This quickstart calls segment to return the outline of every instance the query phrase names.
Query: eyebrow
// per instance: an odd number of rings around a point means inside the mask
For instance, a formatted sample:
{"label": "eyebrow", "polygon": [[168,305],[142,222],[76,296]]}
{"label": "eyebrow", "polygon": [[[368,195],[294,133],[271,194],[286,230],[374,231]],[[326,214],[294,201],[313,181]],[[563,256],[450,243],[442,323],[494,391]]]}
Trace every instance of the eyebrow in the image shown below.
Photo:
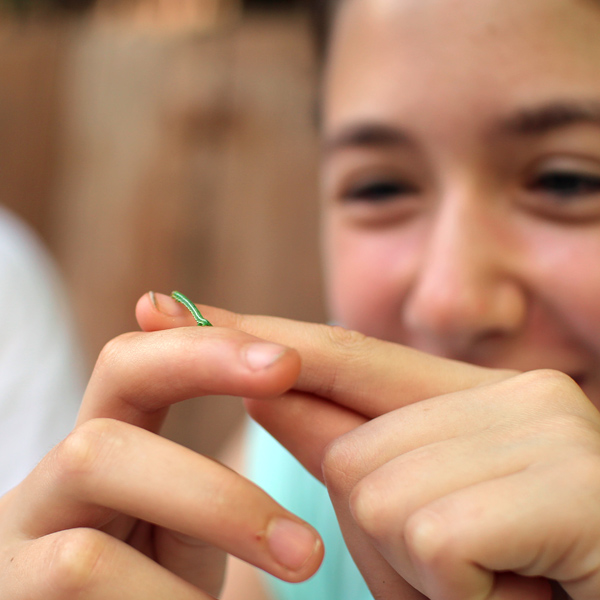
{"label": "eyebrow", "polygon": [[[519,109],[500,120],[490,128],[490,136],[503,135],[518,135],[529,136],[542,135],[561,128],[581,124],[590,124],[600,126],[600,101],[589,101],[570,100],[550,102],[542,105]],[[381,123],[365,121],[350,125],[339,132],[325,139],[322,145],[323,156],[327,157],[344,149],[414,147],[416,142],[409,132],[403,129]]]}
{"label": "eyebrow", "polygon": [[345,149],[370,148],[391,148],[405,146],[413,146],[415,143],[412,137],[402,129],[382,124],[371,122],[364,122],[351,125],[343,129],[339,132],[324,140],[322,147],[323,155],[328,156]]}
{"label": "eyebrow", "polygon": [[493,133],[525,135],[541,135],[557,129],[580,124],[590,124],[600,126],[600,101],[557,101],[534,107],[521,109],[501,120],[498,125],[493,127]]}

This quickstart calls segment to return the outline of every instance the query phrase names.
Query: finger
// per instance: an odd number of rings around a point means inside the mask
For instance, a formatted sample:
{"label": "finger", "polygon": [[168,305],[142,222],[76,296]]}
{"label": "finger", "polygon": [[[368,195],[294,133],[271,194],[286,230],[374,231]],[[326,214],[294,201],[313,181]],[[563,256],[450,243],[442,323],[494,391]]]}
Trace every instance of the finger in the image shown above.
{"label": "finger", "polygon": [[[496,415],[497,399],[506,396],[512,397],[517,382],[507,381],[496,385],[490,397],[485,387],[429,400],[403,408],[371,421],[339,438],[331,445],[325,458],[324,474],[329,492],[343,530],[350,531],[358,526],[389,564],[408,581],[427,595],[432,591],[423,587],[415,571],[405,544],[405,528],[408,518],[423,506],[463,488],[521,471],[541,456],[547,456],[548,446],[540,437],[532,445],[529,436],[520,445],[518,440],[519,414],[513,415],[514,423],[507,424],[505,417]],[[364,554],[368,545],[362,539],[354,552]],[[536,598],[526,592],[521,596],[498,596],[498,598]],[[506,430],[511,430],[511,444],[506,443]],[[554,446],[557,440],[551,439],[549,443]],[[495,498],[490,496],[487,501],[494,502]]]}
{"label": "finger", "polygon": [[[290,392],[285,395],[281,402],[263,401],[246,401],[254,418],[284,444],[317,479],[324,481],[324,474],[322,468],[323,456],[327,454],[327,446],[334,440],[354,429],[366,421],[365,417],[328,401],[304,394]],[[338,518],[341,522],[345,540],[374,596],[378,598],[402,598],[406,600],[425,600],[425,597],[404,580],[381,556],[367,536],[354,526],[345,527],[343,523],[349,523],[346,497],[345,501],[334,502]],[[295,435],[289,435],[289,429],[294,429]],[[348,448],[350,455],[353,448]]]}
{"label": "finger", "polygon": [[322,462],[328,445],[337,438],[353,430],[367,421],[365,417],[329,401],[298,392],[288,392],[279,401],[246,399],[244,403],[251,417],[272,434],[282,445],[288,449],[313,476],[323,482]]}
{"label": "finger", "polygon": [[127,514],[218,547],[285,580],[299,582],[315,572],[322,558],[322,543],[313,529],[281,507],[259,488],[228,468],[159,436],[118,421],[96,419],[78,428],[46,458],[22,485],[13,506],[19,506],[12,518],[13,526],[28,537],[39,537],[71,527],[101,527],[117,513]]}
{"label": "finger", "polygon": [[[9,566],[4,568],[4,574],[0,581],[0,596],[17,600],[64,600],[68,598],[84,598],[88,600],[144,600],[148,598],[176,598],[180,600],[215,600],[211,596],[178,577],[126,544],[97,530],[80,528],[55,533],[45,537],[22,543],[13,554]],[[6,576],[8,568],[11,576]]]}
{"label": "finger", "polygon": [[[405,530],[410,517],[424,506],[464,488],[520,471],[527,465],[527,445],[517,448],[500,440],[496,442],[487,431],[480,434],[434,443],[395,457],[357,480],[355,468],[345,477],[332,482],[331,469],[327,473],[330,495],[334,504],[339,506],[339,517],[348,527],[358,525],[394,569],[415,586],[422,590],[405,542]],[[496,498],[489,498],[489,502],[495,502]],[[340,468],[339,461],[335,468]]]}
{"label": "finger", "polygon": [[265,343],[246,333],[215,327],[206,328],[188,327],[170,331],[126,334],[111,341],[104,349],[97,363],[85,394],[78,419],[78,424],[93,418],[105,417],[117,419],[155,431],[159,428],[168,406],[179,401],[207,394],[241,395],[261,398],[278,396],[294,384],[300,369],[300,360],[296,351],[270,343]]}
{"label": "finger", "polygon": [[[278,318],[240,315],[219,309],[200,306],[201,311],[216,325],[242,330],[255,336],[297,349],[302,359],[302,370],[295,389],[335,401],[350,409],[372,418],[393,409],[427,398],[506,378],[508,373],[435,357],[395,344],[378,340],[338,327],[304,323]],[[148,331],[188,325],[192,317],[184,314],[184,309],[168,296],[155,293],[155,305],[147,294],[138,301],[136,312],[141,328]],[[373,382],[377,382],[377,394],[373,394]]]}
{"label": "finger", "polygon": [[[578,552],[577,533],[568,533],[576,530],[574,511],[557,511],[557,504],[567,500],[548,493],[548,480],[545,476],[533,478],[530,472],[522,471],[508,476],[474,485],[434,501],[413,514],[407,523],[405,534],[408,548],[426,594],[433,600],[508,600],[514,598],[549,598],[550,583],[541,577],[557,578],[567,575],[564,558],[569,554]],[[574,597],[590,599],[597,595],[598,581],[588,580],[587,596],[580,587]],[[499,578],[497,574],[511,572],[521,577],[509,581]],[[582,569],[582,560],[577,560],[575,564]]]}
{"label": "finger", "polygon": [[[332,473],[344,473],[343,480],[350,486],[395,457],[419,448],[500,425],[506,420],[506,411],[498,411],[499,405],[505,406],[507,398],[517,406],[510,414],[516,422],[510,425],[513,431],[517,425],[520,413],[529,414],[528,404],[519,400],[532,385],[540,388],[539,378],[526,374],[489,386],[480,386],[474,389],[429,399],[392,411],[368,422],[364,416],[331,402],[295,392],[287,393],[281,402],[247,400],[245,404],[250,415],[288,449],[314,475],[322,480],[322,461],[331,465]],[[342,492],[349,495],[350,487]],[[344,463],[338,465],[338,458]],[[502,449],[508,448],[504,442]]]}

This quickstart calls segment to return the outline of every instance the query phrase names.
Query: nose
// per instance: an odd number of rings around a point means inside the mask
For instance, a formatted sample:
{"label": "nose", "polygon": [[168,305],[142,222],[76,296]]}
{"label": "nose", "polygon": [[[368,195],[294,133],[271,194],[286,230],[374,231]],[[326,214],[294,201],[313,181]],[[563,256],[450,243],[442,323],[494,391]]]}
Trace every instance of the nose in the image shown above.
{"label": "nose", "polygon": [[412,344],[426,351],[445,356],[471,361],[484,342],[504,340],[514,337],[523,328],[527,314],[527,292],[519,276],[520,259],[516,242],[502,218],[482,209],[477,202],[451,201],[440,207],[424,227],[420,257],[414,264],[414,271],[403,304],[403,323]]}

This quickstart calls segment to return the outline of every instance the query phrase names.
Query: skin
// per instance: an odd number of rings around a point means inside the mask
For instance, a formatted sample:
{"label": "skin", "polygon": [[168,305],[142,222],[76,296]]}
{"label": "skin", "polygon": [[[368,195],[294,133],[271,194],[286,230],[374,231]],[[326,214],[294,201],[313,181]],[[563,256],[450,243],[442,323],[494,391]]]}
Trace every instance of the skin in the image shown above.
{"label": "skin", "polygon": [[[230,553],[283,578],[296,582],[312,574],[322,559],[321,544],[285,530],[275,545],[295,558],[296,569],[283,568],[268,546],[273,518],[295,519],[250,483],[231,471],[155,435],[170,404],[193,395],[221,393],[254,397],[246,402],[251,413],[290,449],[309,470],[329,487],[340,521],[376,598],[449,598],[534,599],[551,597],[546,580],[506,575],[507,566],[525,575],[563,578],[574,600],[595,597],[600,575],[594,559],[600,525],[597,504],[587,501],[600,493],[597,411],[570,378],[550,370],[521,375],[459,363],[341,329],[264,317],[241,316],[204,306],[199,308],[216,327],[198,329],[190,312],[168,296],[157,295],[157,308],[146,295],[138,304],[137,316],[144,333],[128,334],[113,340],[102,353],[87,389],[76,430],[47,456],[24,482],[0,500],[0,556],[5,570],[0,589],[8,599],[147,598],[149,593],[204,600],[219,594],[224,553]],[[410,461],[400,469],[403,486],[376,493],[382,469],[407,457]],[[550,498],[547,483],[559,480],[562,484]],[[395,505],[381,505],[391,490]],[[442,520],[432,533],[431,514]],[[523,472],[528,465],[527,479],[509,477]],[[464,453],[479,460],[459,460]],[[267,399],[286,391],[278,401]]]}
{"label": "skin", "polygon": [[[376,598],[534,600],[549,599],[553,593],[548,578],[560,581],[573,599],[596,598],[600,574],[596,560],[600,515],[593,498],[600,493],[600,415],[572,379],[554,370],[540,370],[516,376],[512,371],[488,369],[439,358],[339,328],[305,324],[273,318],[240,316],[201,306],[211,321],[298,349],[303,367],[293,389],[278,401],[246,400],[250,413],[277,438],[319,479],[326,483],[347,541]],[[145,329],[172,327],[192,319],[186,315],[167,318],[157,315],[143,298],[138,307],[138,318]],[[566,598],[562,589],[555,586],[554,598]]]}
{"label": "skin", "polygon": [[[597,81],[599,8],[592,2],[573,0],[347,0],[338,19],[325,81],[324,117],[324,243],[329,296],[334,317],[349,329],[238,315],[205,306],[199,308],[216,327],[198,328],[187,309],[165,295],[143,296],[136,310],[142,332],[116,338],[102,353],[87,390],[76,429],[21,485],[0,500],[0,596],[10,599],[144,599],[151,595],[204,600],[220,592],[223,556],[229,552],[292,582],[306,578],[317,569],[323,550],[314,533],[292,535],[289,528],[270,546],[273,519],[296,519],[242,477],[157,436],[168,405],[188,397],[217,393],[248,396],[247,409],[327,486],[349,548],[377,600],[549,600],[554,579],[575,600],[596,600],[600,586],[600,436],[596,257],[600,248],[600,200],[588,180],[600,170],[599,125],[573,116],[572,104],[600,97]],[[369,135],[370,144],[339,144],[342,131],[364,119],[410,133],[411,144]],[[347,199],[349,185],[385,176],[385,201]],[[567,197],[541,175],[558,166],[579,175],[567,178]],[[533,122],[514,115],[562,101],[560,128],[555,111]],[[295,559],[296,569],[284,568],[272,548]],[[388,194],[399,181],[412,192]]]}
{"label": "skin", "polygon": [[[210,339],[196,334],[205,328],[194,327],[150,334],[136,333],[124,335],[108,344],[99,358],[84,397],[76,428],[66,440],[53,449],[23,483],[0,499],[0,559],[2,563],[1,596],[11,599],[129,598],[168,597],[202,600],[215,597],[221,588],[225,555],[229,552],[289,581],[300,581],[311,575],[319,566],[324,550],[316,532],[276,503],[255,486],[226,467],[157,436],[169,405],[192,396],[230,390],[231,394],[270,397],[280,394],[291,386],[299,374],[298,353],[240,332],[211,329]],[[176,304],[193,321],[192,316],[182,305]]]}
{"label": "skin", "polygon": [[[337,20],[324,81],[324,239],[328,292],[334,318],[352,329],[440,355],[481,365],[522,370],[553,368],[573,377],[597,406],[600,402],[600,311],[596,299],[600,291],[600,274],[592,258],[600,253],[600,123],[597,110],[600,91],[598,80],[600,11],[594,2],[566,0],[500,1],[350,0],[343,5]],[[525,399],[523,408],[501,398],[502,406],[487,406],[485,414],[496,415],[492,424],[473,408],[474,397],[461,413],[463,442],[446,440],[454,420],[448,413],[419,453],[422,442],[395,444],[398,426],[395,416],[350,437],[353,446],[367,449],[365,462],[353,455],[350,480],[340,484],[339,506],[350,499],[351,508],[338,511],[347,532],[359,521],[368,535],[354,535],[354,554],[360,564],[377,564],[376,554],[363,551],[369,537],[400,573],[433,598],[471,598],[456,581],[454,595],[449,581],[451,560],[435,569],[451,552],[434,514],[433,523],[411,525],[410,511],[434,499],[447,510],[489,506],[495,517],[518,518],[499,496],[511,487],[479,483],[517,472],[516,465],[529,465],[521,447],[527,437],[515,442],[513,462],[503,456],[504,468],[492,475],[506,436],[482,440],[477,418],[491,428],[506,414],[546,410],[538,402]],[[588,430],[591,455],[577,461],[566,451],[546,467],[556,478],[523,477],[522,488],[515,484],[512,498],[528,498],[528,511],[545,506],[544,494],[557,488],[562,461],[564,479],[598,459],[596,426]],[[415,538],[414,549],[391,549],[393,535]],[[425,488],[419,501],[412,486],[410,499],[390,481]],[[526,539],[527,521],[523,513],[514,532]],[[362,571],[384,598],[388,593],[366,570]],[[561,398],[569,415],[574,401],[575,391]],[[469,457],[481,453],[490,461],[477,467]],[[562,434],[557,422],[547,426],[551,439]],[[375,448],[390,447],[395,449],[374,461]],[[562,523],[561,535],[569,536],[578,525]],[[411,570],[411,559],[418,564],[422,553],[430,564]],[[398,515],[398,506],[410,505],[405,522]],[[474,533],[458,528],[452,535],[467,538]],[[494,567],[518,571],[509,560]],[[547,176],[562,173],[562,187]],[[521,417],[510,428],[517,440]],[[480,533],[480,542],[501,543]],[[540,574],[539,565],[523,573]],[[546,459],[554,453],[543,443]],[[421,480],[435,480],[439,472],[439,486]],[[577,435],[565,425],[564,435]],[[421,528],[428,532],[422,547]],[[439,544],[428,538],[440,534]],[[486,562],[473,555],[480,567]]]}
{"label": "skin", "polygon": [[[335,319],[351,329],[437,354],[488,366],[520,369],[555,368],[576,378],[595,402],[600,404],[600,274],[592,259],[600,252],[600,186],[591,187],[593,193],[559,194],[550,185],[534,187],[544,173],[563,172],[600,177],[600,122],[558,124],[525,134],[501,127],[525,111],[539,113],[546,107],[561,104],[584,105],[600,101],[598,28],[600,12],[596,3],[581,0],[485,1],[352,0],[341,9],[327,73],[324,107],[324,239],[329,301]],[[408,143],[379,141],[339,144],[349,130],[374,124],[410,138]],[[397,186],[373,201],[372,197],[347,199],[352,191],[380,181]]]}
{"label": "skin", "polygon": [[[352,0],[344,3],[336,22],[324,84],[323,236],[329,299],[334,318],[349,328],[443,356],[480,365],[521,370],[552,368],[572,376],[597,406],[600,402],[600,311],[596,299],[600,291],[600,274],[592,258],[600,253],[600,123],[597,112],[600,89],[598,77],[600,12],[597,3],[571,0],[483,1]],[[455,597],[428,564],[422,571],[434,581],[431,586],[408,567],[412,550],[390,550],[389,532],[407,537],[411,521],[390,530],[391,518],[375,517],[406,503],[423,507],[430,499],[458,502],[455,490],[491,476],[492,462],[484,476],[463,465],[475,451],[498,457],[487,435],[484,448],[471,440],[458,451],[448,440],[434,453],[430,443],[445,440],[453,422],[447,414],[449,426],[440,426],[424,451],[410,455],[419,445],[394,444],[397,425],[370,425],[352,446],[372,449],[391,444],[397,449],[380,462],[353,456],[352,476],[340,486],[339,504],[349,499],[354,508],[340,511],[347,531],[360,521],[368,535],[355,535],[354,554],[362,564],[378,563],[373,553],[363,552],[367,536],[409,581],[433,597]],[[440,473],[452,467],[455,480],[425,491],[420,502],[388,483],[413,481],[423,487],[421,472],[434,480],[438,461]],[[549,480],[536,489],[533,476],[514,497],[528,497],[532,511],[561,479]],[[479,503],[496,503],[497,516],[513,510],[496,499],[501,487],[481,488]],[[478,430],[472,406],[460,415],[471,437]],[[524,410],[502,399],[502,406],[486,409],[491,414]],[[591,460],[596,461],[597,438],[594,426],[590,434]],[[432,550],[426,542],[424,555],[450,553],[447,548]],[[544,410],[536,401],[526,400],[526,410]],[[367,572],[366,577],[385,598],[387,593]],[[566,453],[561,460],[577,472],[577,461],[566,461]],[[456,451],[456,460],[450,463],[442,454]],[[562,187],[548,176],[562,173]],[[556,423],[547,428],[556,437],[561,430]],[[567,395],[565,410],[569,414],[573,393]],[[515,447],[515,461],[524,459]],[[510,428],[517,438],[518,422]],[[462,528],[454,535],[469,537]],[[502,567],[516,570],[509,560]],[[524,514],[518,523],[526,530]]]}

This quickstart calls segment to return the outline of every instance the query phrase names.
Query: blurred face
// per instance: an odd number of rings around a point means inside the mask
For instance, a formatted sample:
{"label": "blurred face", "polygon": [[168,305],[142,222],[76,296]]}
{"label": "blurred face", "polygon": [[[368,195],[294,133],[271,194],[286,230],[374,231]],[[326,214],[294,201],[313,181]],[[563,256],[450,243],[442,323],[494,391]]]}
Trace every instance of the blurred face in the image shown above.
{"label": "blurred face", "polygon": [[600,35],[600,3],[587,0],[346,0],[338,15],[325,82],[323,172],[325,266],[332,317],[349,328],[437,354],[487,366],[523,369],[556,368],[574,377],[598,406],[600,402]]}

